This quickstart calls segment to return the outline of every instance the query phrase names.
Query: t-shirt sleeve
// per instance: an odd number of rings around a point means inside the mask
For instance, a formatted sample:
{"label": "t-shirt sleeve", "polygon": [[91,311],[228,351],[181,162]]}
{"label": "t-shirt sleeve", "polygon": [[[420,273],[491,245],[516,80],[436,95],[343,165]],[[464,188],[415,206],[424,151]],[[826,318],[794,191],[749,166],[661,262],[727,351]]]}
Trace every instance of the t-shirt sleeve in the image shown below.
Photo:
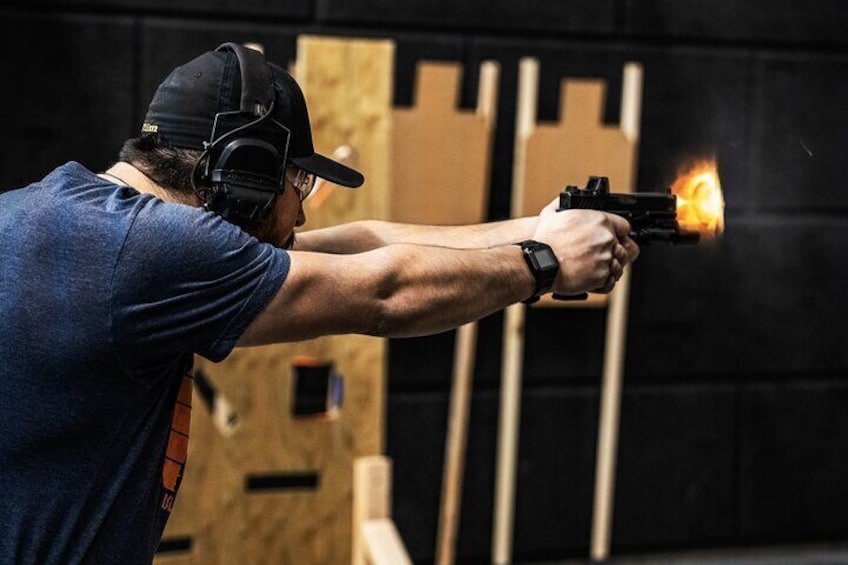
{"label": "t-shirt sleeve", "polygon": [[287,251],[260,242],[220,217],[197,208],[149,199],[140,208],[128,232],[113,273],[111,310],[112,336],[121,362],[129,372],[147,373],[177,353],[197,353],[213,361],[220,361],[228,355],[245,329],[264,308],[283,283],[288,273],[290,261]]}

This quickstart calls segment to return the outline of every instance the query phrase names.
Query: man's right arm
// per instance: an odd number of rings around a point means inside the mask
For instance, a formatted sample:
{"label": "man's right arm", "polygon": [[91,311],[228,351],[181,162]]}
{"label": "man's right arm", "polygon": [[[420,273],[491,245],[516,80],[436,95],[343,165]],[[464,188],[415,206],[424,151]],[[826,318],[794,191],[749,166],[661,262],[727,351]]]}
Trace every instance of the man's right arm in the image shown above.
{"label": "man's right arm", "polygon": [[247,329],[238,342],[239,347],[302,340],[330,334],[356,333],[390,337],[401,337],[437,333],[480,318],[530,296],[535,284],[518,246],[505,246],[482,250],[459,250],[397,243],[356,255],[333,255],[291,251],[291,267],[286,281],[268,306]]}
{"label": "man's right arm", "polygon": [[[335,255],[292,251],[289,275],[277,294],[241,336],[238,345],[243,346],[303,340],[330,334],[357,333],[393,337],[421,335],[443,331],[485,316],[530,296],[534,288],[534,281],[518,246],[509,245],[477,250],[454,249],[405,244],[389,245],[364,253],[349,255]],[[560,271],[554,286],[556,292],[569,294],[601,288],[609,291],[623,268],[636,254],[618,240],[627,236],[629,225],[622,219],[605,213],[576,210],[562,213],[543,213],[533,238],[551,245],[560,263]]]}

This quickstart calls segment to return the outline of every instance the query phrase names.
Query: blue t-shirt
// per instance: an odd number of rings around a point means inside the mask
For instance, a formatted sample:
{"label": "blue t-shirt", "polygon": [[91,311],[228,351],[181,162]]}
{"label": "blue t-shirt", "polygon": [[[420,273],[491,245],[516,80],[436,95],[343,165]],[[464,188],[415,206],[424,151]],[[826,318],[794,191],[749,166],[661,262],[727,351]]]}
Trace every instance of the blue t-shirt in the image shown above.
{"label": "blue t-shirt", "polygon": [[217,362],[227,356],[244,330],[273,297],[289,271],[288,253],[258,241],[237,227],[199,208],[169,203],[105,181],[72,161],[31,186],[0,194],[0,414],[0,563],[151,563],[173,503],[185,464],[191,397],[190,372],[193,352]]}

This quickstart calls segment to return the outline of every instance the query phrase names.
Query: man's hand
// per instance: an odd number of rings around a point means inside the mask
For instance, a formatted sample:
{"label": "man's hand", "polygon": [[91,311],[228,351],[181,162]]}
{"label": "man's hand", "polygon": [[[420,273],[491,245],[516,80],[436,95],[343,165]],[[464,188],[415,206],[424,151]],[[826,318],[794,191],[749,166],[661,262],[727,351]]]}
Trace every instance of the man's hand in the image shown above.
{"label": "man's hand", "polygon": [[639,246],[629,237],[630,225],[625,219],[612,214],[588,210],[568,210],[557,213],[558,199],[554,199],[540,214],[533,239],[550,245],[559,262],[560,267],[553,289],[557,294],[574,295],[589,291],[605,293],[610,292],[623,273],[624,266],[638,258]]}

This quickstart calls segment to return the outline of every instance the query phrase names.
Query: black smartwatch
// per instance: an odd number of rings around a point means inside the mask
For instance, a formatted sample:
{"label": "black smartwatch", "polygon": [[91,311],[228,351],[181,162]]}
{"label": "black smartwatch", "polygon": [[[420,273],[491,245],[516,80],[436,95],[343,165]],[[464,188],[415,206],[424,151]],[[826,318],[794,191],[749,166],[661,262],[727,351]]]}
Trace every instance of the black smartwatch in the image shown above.
{"label": "black smartwatch", "polygon": [[551,291],[559,269],[559,264],[557,259],[550,246],[546,244],[532,240],[528,240],[515,244],[520,246],[523,252],[524,258],[533,276],[536,283],[533,294],[531,297],[522,302],[529,304],[538,301],[540,296]]}

